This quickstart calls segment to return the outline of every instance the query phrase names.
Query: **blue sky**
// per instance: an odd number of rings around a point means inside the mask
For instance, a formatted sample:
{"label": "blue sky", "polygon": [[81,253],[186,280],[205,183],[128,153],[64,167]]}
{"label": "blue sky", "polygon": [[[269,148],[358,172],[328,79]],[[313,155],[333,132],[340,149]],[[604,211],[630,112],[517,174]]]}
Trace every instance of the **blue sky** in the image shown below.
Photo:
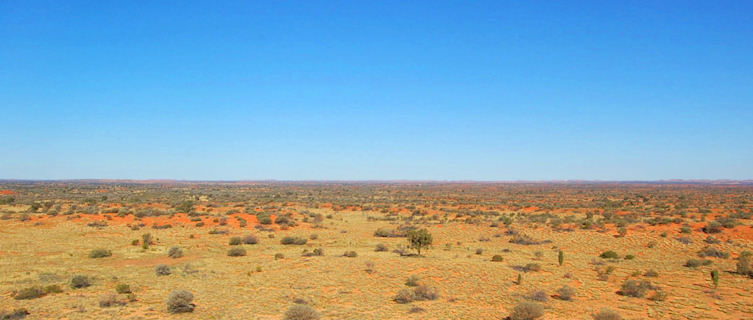
{"label": "blue sky", "polygon": [[180,2],[154,1],[0,1],[0,178],[37,179],[95,178],[235,180],[245,179],[318,180],[407,179],[424,180],[566,180],[753,179],[753,1],[563,2],[539,1],[337,1]]}

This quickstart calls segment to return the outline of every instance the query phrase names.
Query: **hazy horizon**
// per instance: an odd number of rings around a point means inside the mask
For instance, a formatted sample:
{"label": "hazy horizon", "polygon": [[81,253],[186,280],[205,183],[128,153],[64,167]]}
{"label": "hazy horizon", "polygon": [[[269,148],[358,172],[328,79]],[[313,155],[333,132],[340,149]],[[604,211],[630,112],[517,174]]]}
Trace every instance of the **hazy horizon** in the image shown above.
{"label": "hazy horizon", "polygon": [[434,2],[347,2],[171,3],[11,1],[0,3],[0,110],[5,121],[1,127],[0,179],[53,180],[66,179],[352,181],[565,181],[753,180],[753,58],[753,2],[718,1],[655,2],[635,3],[591,2],[558,3],[482,1],[470,3]]}

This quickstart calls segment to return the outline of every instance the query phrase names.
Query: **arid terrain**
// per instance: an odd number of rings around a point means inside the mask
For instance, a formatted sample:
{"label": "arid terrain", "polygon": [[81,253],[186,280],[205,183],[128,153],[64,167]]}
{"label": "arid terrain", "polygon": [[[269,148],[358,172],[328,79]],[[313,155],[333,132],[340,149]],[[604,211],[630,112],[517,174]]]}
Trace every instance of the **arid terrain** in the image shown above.
{"label": "arid terrain", "polygon": [[[6,319],[37,319],[316,319],[315,312],[323,319],[671,319],[753,319],[753,274],[749,252],[753,250],[753,184],[739,183],[320,183],[245,182],[229,183],[152,181],[138,182],[108,181],[30,182],[7,181],[0,184],[0,311]],[[179,290],[189,291],[193,298],[182,302],[168,297]],[[298,307],[302,310],[298,317],[288,310]]]}

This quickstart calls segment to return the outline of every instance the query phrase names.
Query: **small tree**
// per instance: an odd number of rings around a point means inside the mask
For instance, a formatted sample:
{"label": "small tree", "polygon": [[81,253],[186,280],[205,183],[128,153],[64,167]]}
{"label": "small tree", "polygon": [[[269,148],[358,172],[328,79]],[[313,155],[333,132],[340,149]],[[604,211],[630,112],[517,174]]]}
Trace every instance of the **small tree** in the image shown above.
{"label": "small tree", "polygon": [[421,253],[421,249],[428,247],[432,244],[433,240],[432,235],[425,229],[421,229],[417,230],[411,230],[407,232],[407,239],[409,243],[409,247],[417,250],[419,256]]}
{"label": "small tree", "polygon": [[719,278],[719,271],[715,269],[711,271],[711,278],[715,288],[719,287],[718,286]]}
{"label": "small tree", "polygon": [[561,250],[560,249],[558,256],[558,261],[560,266],[562,266],[564,261],[564,252]]}

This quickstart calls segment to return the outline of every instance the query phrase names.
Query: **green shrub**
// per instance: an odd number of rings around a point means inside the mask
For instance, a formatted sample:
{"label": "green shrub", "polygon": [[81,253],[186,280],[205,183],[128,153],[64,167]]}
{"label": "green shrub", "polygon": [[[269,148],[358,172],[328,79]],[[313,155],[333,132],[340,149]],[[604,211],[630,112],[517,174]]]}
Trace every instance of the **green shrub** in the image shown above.
{"label": "green shrub", "polygon": [[725,258],[729,258],[730,254],[714,247],[706,247],[698,252],[699,257],[706,257]]}
{"label": "green shrub", "polygon": [[620,294],[625,296],[636,297],[641,298],[645,296],[648,291],[654,289],[650,281],[644,280],[626,280],[621,287]]}
{"label": "green shrub", "polygon": [[401,289],[396,295],[393,299],[395,302],[403,304],[412,302],[414,299],[413,293],[410,290],[406,289]]}
{"label": "green shrub", "polygon": [[176,246],[172,247],[171,247],[168,252],[168,256],[171,258],[175,258],[175,259],[179,258],[183,256],[183,252],[181,248]]}
{"label": "green shrub", "polygon": [[242,241],[241,237],[237,237],[237,236],[235,237],[231,237],[229,240],[229,245],[239,245],[243,242]]}
{"label": "green shrub", "polygon": [[389,250],[387,246],[383,244],[378,244],[376,247],[375,251],[380,252],[384,252]]}
{"label": "green shrub", "polygon": [[231,248],[228,252],[227,255],[232,257],[245,256],[247,253],[245,249],[240,247],[233,247],[235,248]]}
{"label": "green shrub", "polygon": [[71,283],[70,286],[75,289],[88,287],[91,285],[91,281],[87,276],[81,275],[76,275],[71,279]]}
{"label": "green shrub", "polygon": [[172,272],[171,268],[168,265],[164,264],[160,264],[155,267],[155,272],[157,276],[163,276],[170,275]]}
{"label": "green shrub", "polygon": [[419,285],[420,278],[416,275],[412,275],[406,280],[405,285],[407,286],[414,287]]}
{"label": "green shrub", "polygon": [[57,284],[53,284],[45,287],[44,288],[44,292],[47,294],[59,293],[63,292],[62,288],[58,285]]}
{"label": "green shrub", "polygon": [[435,300],[438,298],[438,294],[435,288],[424,285],[418,285],[414,290],[413,294],[414,296],[414,300]]}
{"label": "green shrub", "polygon": [[600,257],[606,259],[618,259],[621,257],[614,251],[609,250],[611,251],[606,251],[601,254]]}
{"label": "green shrub", "polygon": [[347,251],[342,255],[345,257],[357,257],[357,253],[354,251]]}
{"label": "green shrub", "polygon": [[522,302],[514,307],[512,312],[510,315],[510,320],[532,320],[540,318],[544,315],[544,310],[542,306],[536,303],[530,302]]}
{"label": "green shrub", "polygon": [[23,319],[30,314],[28,310],[24,308],[17,308],[19,309],[15,309],[11,312],[8,312],[0,311],[0,320],[18,320]]}
{"label": "green shrub", "polygon": [[527,272],[536,272],[541,270],[542,268],[540,264],[536,263],[527,263],[523,268],[524,271]]}
{"label": "green shrub", "polygon": [[258,243],[258,239],[256,236],[252,235],[247,235],[243,237],[243,243],[246,244],[256,244]]}
{"label": "green shrub", "polygon": [[593,319],[596,320],[622,320],[622,316],[618,313],[617,312],[610,309],[604,308],[605,309],[601,309],[598,313],[594,314],[592,314]]}
{"label": "green shrub", "polygon": [[738,258],[736,265],[736,272],[742,275],[746,275],[753,278],[753,254],[749,251],[743,251]]}
{"label": "green shrub", "polygon": [[307,239],[301,237],[287,236],[282,238],[280,242],[284,245],[303,245],[307,243]]}
{"label": "green shrub", "polygon": [[89,258],[97,258],[110,257],[112,254],[110,250],[103,249],[99,248],[100,249],[94,249],[88,254]]}
{"label": "green shrub", "polygon": [[706,266],[712,264],[713,261],[706,259],[688,259],[684,266],[686,266],[685,267],[696,268],[700,266]]}
{"label": "green shrub", "polygon": [[274,257],[275,260],[284,259],[284,255],[281,253],[276,253]]}
{"label": "green shrub", "polygon": [[288,309],[283,316],[283,320],[316,320],[320,319],[319,313],[311,307],[307,305],[303,304],[295,304]]}
{"label": "green shrub", "polygon": [[14,299],[19,300],[24,300],[35,299],[43,296],[47,294],[45,292],[42,287],[36,286],[31,287],[22,289],[15,293],[14,298]]}
{"label": "green shrub", "polygon": [[167,311],[170,313],[180,313],[193,312],[195,307],[195,306],[192,302],[194,298],[193,294],[191,292],[184,290],[176,290],[171,293],[168,298],[166,302],[167,306]]}
{"label": "green shrub", "polygon": [[132,293],[130,286],[127,284],[117,284],[115,288],[116,292],[120,294],[125,294]]}
{"label": "green shrub", "polygon": [[503,261],[503,257],[500,255],[494,255],[491,260],[491,261],[495,262],[499,262]]}

